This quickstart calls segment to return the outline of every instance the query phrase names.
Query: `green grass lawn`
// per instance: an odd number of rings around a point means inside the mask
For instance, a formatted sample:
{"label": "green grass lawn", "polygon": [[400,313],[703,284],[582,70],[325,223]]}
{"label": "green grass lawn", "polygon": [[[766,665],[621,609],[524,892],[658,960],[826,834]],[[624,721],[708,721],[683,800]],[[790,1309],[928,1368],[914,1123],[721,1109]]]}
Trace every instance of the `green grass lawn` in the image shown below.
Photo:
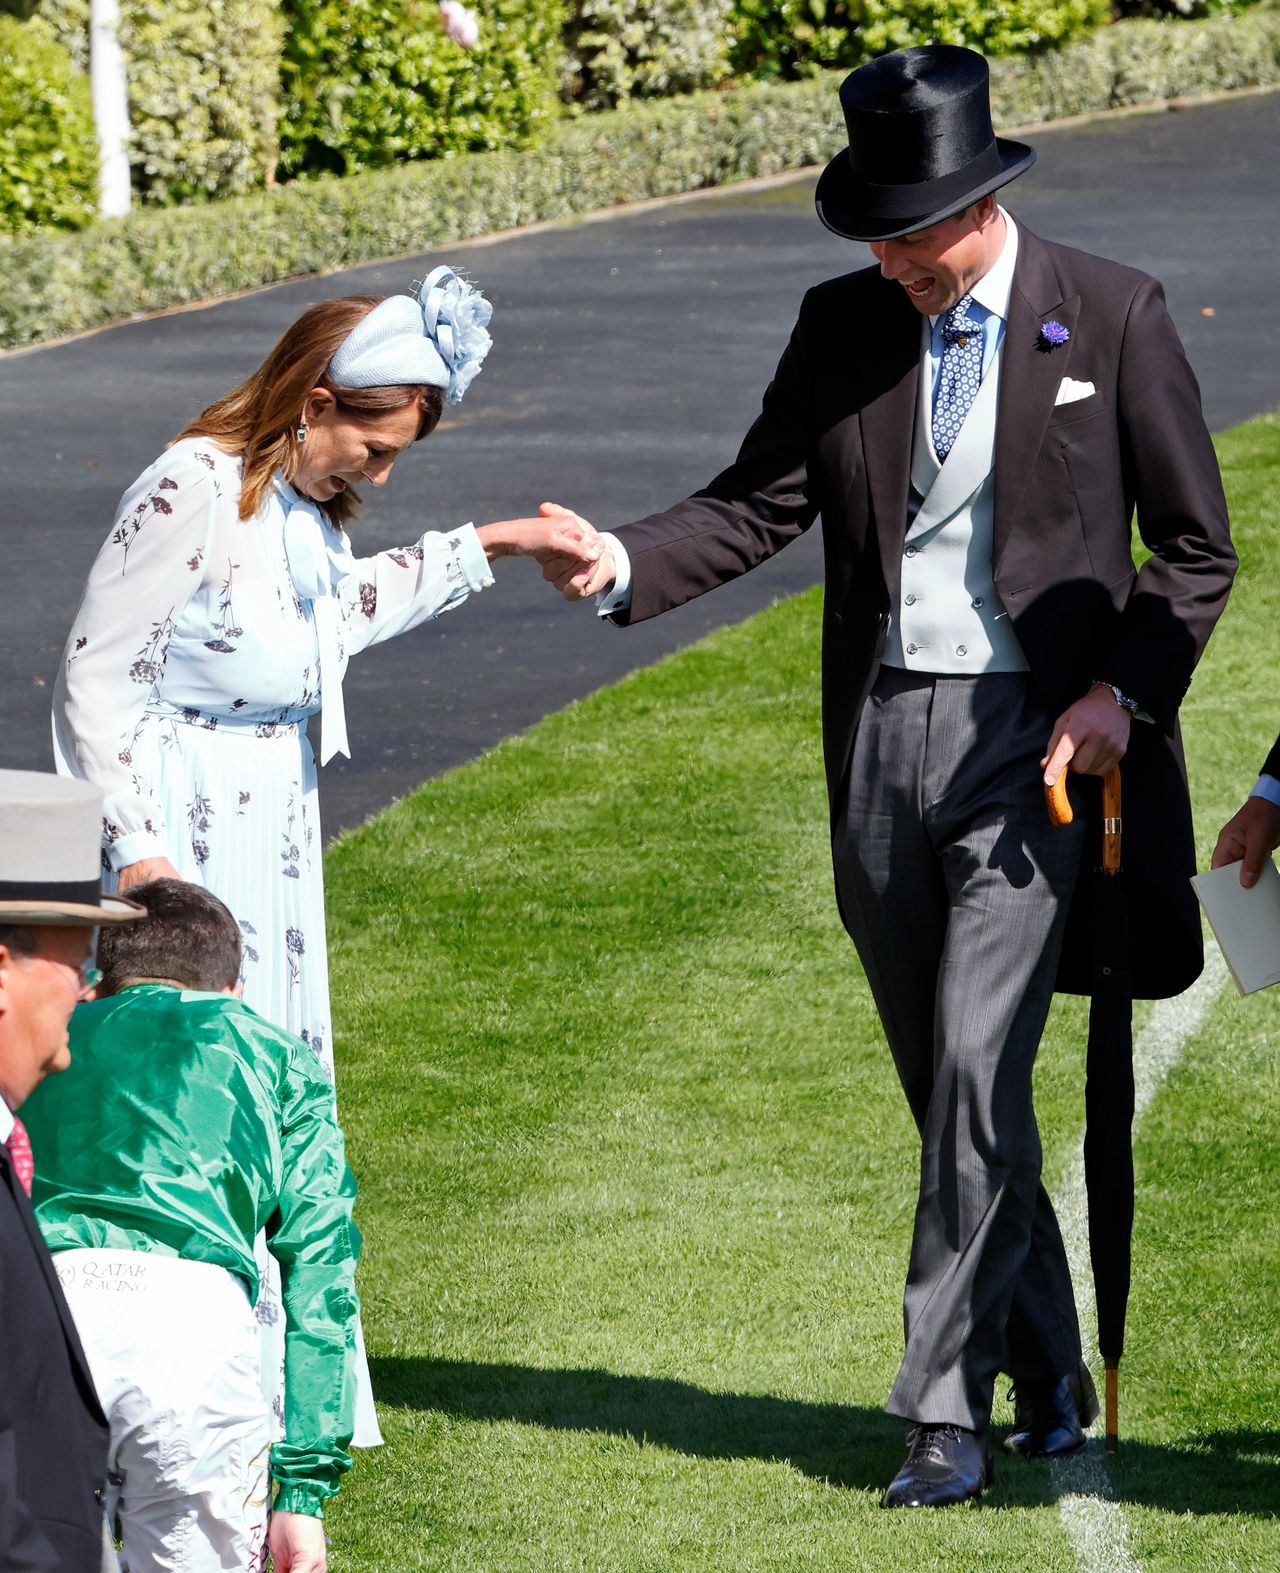
{"label": "green grass lawn", "polygon": [[[336,1566],[364,1570],[679,1570],[1073,1570],[1078,1566],[1047,1465],[1003,1462],[983,1505],[943,1515],[883,1513],[877,1496],[901,1459],[903,1426],[880,1410],[900,1354],[900,1302],[915,1192],[916,1143],[856,958],[833,909],[819,752],[817,593],[787,602],[590,698],[411,796],[328,852],[340,1100],[362,1198],[364,1322],[388,1446],[360,1457],[328,1519]],[[1161,1090],[1139,1130],[1136,1268],[1124,1372],[1124,1447],[1109,1476],[1127,1526],[1129,1554],[1145,1573],[1280,1569],[1279,993],[1240,1000],[1231,988]],[[1204,858],[1280,726],[1280,419],[1262,418],[1220,441],[1244,571],[1183,713]],[[1058,1001],[1040,1059],[1037,1093],[1051,1190],[1080,1143],[1083,1015],[1079,1001]]]}

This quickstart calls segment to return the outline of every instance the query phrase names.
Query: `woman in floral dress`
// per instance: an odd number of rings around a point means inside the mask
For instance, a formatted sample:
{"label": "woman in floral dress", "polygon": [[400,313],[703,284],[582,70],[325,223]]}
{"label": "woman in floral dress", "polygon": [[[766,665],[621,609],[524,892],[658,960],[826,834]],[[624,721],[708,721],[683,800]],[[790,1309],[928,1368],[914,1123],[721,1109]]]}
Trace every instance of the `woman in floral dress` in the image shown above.
{"label": "woman in floral dress", "polygon": [[[244,930],[244,997],[258,1012],[304,1038],[331,1075],[333,1067],[316,767],[305,725],[321,709],[321,763],[347,747],[341,681],[351,655],[454,608],[493,583],[489,560],[508,554],[596,553],[585,531],[568,520],[520,520],[426,533],[410,546],[356,559],[342,527],[356,512],[355,483],[383,484],[400,451],[435,428],[445,400],[458,401],[489,349],[489,303],[447,268],[438,268],[414,296],[343,298],[312,307],[295,322],[253,376],[202,413],[128,490],[92,570],[67,645],[55,693],[54,734],[58,769],[90,780],[104,792],[104,856],[122,891],[153,877],[174,876],[203,884],[227,904]],[[378,1440],[365,1378],[355,1441]],[[259,1301],[260,1321],[278,1319],[278,1297],[270,1286]]]}

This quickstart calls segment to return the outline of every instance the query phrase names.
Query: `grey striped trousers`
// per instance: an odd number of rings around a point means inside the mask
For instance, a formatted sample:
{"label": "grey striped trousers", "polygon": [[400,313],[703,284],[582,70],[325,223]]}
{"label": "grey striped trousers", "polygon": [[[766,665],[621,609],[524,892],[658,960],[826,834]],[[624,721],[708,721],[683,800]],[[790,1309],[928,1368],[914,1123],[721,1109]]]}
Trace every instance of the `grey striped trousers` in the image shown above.
{"label": "grey striped trousers", "polygon": [[912,1421],[986,1427],[998,1371],[1026,1379],[1073,1373],[1080,1356],[1079,1326],[1061,1234],[1040,1178],[1041,1148],[1031,1097],[1033,1063],[1048,1010],[1067,908],[1080,862],[1083,827],[1052,828],[1045,812],[1039,764],[1055,718],[1032,700],[1025,673],[950,678],[883,668],[861,718],[843,811],[835,817],[833,855],[842,914],[866,970],[896,1068],[921,1135],[919,1190],[904,1303],[905,1353],[887,1408]]}

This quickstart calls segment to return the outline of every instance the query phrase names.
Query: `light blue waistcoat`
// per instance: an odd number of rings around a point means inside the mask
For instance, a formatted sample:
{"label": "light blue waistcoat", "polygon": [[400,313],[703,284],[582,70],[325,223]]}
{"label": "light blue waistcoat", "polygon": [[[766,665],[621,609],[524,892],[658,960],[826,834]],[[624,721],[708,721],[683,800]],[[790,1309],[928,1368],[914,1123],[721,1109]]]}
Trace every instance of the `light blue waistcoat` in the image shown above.
{"label": "light blue waistcoat", "polygon": [[927,353],[923,358],[913,440],[908,530],[904,541],[899,607],[890,621],[883,664],[915,671],[955,675],[1027,670],[1027,661],[996,593],[992,577],[995,436],[1001,349],[992,362],[944,464],[939,466],[932,443],[932,392]]}

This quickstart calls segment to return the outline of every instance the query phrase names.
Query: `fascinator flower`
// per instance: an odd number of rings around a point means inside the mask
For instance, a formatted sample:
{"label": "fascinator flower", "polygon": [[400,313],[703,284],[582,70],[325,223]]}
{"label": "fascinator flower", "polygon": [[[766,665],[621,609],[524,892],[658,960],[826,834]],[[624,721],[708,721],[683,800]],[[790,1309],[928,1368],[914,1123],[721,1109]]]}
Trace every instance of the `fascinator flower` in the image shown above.
{"label": "fascinator flower", "polygon": [[332,358],[328,370],[336,385],[350,387],[425,385],[442,388],[447,403],[457,404],[478,372],[493,342],[487,329],[493,307],[482,294],[445,264],[434,269],[413,295],[401,294],[384,299],[358,323]]}
{"label": "fascinator flower", "polygon": [[492,316],[492,305],[480,292],[445,265],[434,270],[420,287],[419,296],[425,330],[433,340],[451,376],[446,389],[447,403],[459,402],[479,370],[493,342],[487,328]]}

